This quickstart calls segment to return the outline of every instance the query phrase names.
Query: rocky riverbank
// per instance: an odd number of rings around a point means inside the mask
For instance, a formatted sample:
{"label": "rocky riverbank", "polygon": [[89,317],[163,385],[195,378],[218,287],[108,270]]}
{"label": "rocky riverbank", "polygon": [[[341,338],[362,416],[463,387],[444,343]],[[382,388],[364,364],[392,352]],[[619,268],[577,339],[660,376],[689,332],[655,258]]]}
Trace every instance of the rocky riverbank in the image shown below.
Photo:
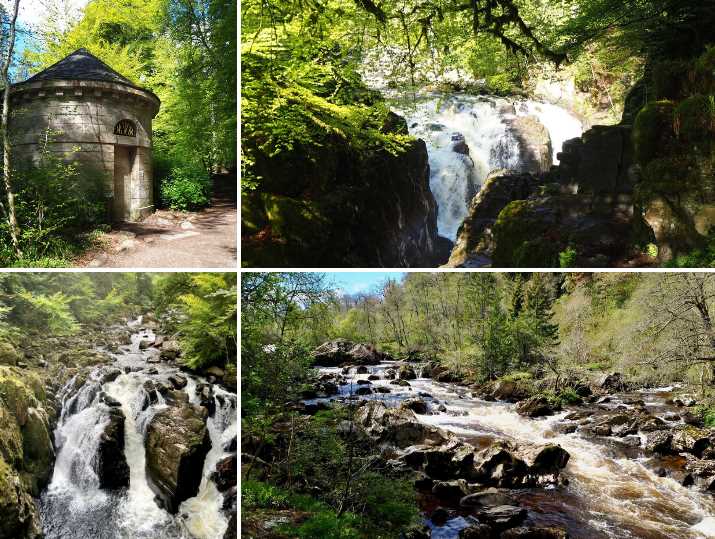
{"label": "rocky riverbank", "polygon": [[[410,531],[408,537],[565,537],[588,538],[615,537],[694,538],[715,536],[715,505],[711,492],[715,487],[715,431],[703,426],[695,407],[698,401],[682,387],[633,388],[617,372],[570,384],[574,396],[569,403],[553,401],[546,386],[536,393],[520,382],[504,381],[474,386],[461,381],[458,375],[418,357],[406,358],[418,361],[396,361],[363,345],[326,343],[319,351],[320,374],[313,388],[307,388],[297,409],[309,415],[340,403],[355,409],[351,424],[344,425],[344,432],[357,431],[382,449],[383,462],[393,475],[409,479],[418,493],[425,520],[424,526]],[[329,356],[330,348],[342,355]]]}

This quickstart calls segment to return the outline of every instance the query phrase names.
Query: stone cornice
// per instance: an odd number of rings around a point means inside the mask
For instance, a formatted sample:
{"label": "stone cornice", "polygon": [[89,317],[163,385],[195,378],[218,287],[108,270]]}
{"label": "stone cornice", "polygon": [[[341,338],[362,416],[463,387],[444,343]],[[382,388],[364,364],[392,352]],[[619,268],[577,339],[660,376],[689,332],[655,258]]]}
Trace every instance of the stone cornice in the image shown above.
{"label": "stone cornice", "polygon": [[112,82],[85,80],[57,80],[45,80],[34,82],[17,83],[11,86],[11,98],[18,101],[30,101],[35,99],[52,98],[80,98],[88,95],[96,99],[115,95],[125,100],[129,99],[146,103],[150,108],[153,118],[159,112],[160,100],[153,92],[136,87]]}

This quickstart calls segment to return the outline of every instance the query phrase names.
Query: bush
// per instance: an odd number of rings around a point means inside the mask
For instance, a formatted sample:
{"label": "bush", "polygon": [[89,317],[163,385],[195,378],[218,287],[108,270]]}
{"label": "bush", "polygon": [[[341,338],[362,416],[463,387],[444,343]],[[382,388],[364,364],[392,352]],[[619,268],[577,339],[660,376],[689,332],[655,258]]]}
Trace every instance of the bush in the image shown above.
{"label": "bush", "polygon": [[531,373],[527,372],[521,372],[517,371],[500,377],[500,380],[504,381],[513,382],[531,380],[533,377]]}
{"label": "bush", "polygon": [[192,211],[209,205],[212,186],[212,181],[207,172],[199,167],[190,166],[174,167],[161,187],[161,195],[163,203],[175,210]]}
{"label": "bush", "polygon": [[577,251],[571,247],[569,247],[565,250],[559,253],[560,268],[571,268],[576,267]]}

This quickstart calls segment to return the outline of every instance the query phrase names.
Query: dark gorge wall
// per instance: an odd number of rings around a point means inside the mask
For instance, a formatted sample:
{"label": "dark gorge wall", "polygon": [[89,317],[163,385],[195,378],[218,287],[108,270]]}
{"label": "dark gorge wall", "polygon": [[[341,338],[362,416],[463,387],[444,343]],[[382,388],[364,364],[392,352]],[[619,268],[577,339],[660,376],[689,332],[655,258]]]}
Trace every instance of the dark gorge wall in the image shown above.
{"label": "dark gorge wall", "polygon": [[[307,154],[298,149],[288,154],[272,157],[261,156],[254,165],[262,182],[260,191],[244,193],[242,197],[242,255],[245,266],[271,266],[394,267],[433,266],[437,264],[441,245],[441,258],[446,259],[445,240],[438,239],[436,224],[436,203],[429,187],[429,166],[425,142],[411,139],[404,151],[391,153],[384,148],[374,148],[358,151],[340,136],[331,136],[317,153]],[[390,113],[383,129],[387,133],[408,134],[404,119]]]}

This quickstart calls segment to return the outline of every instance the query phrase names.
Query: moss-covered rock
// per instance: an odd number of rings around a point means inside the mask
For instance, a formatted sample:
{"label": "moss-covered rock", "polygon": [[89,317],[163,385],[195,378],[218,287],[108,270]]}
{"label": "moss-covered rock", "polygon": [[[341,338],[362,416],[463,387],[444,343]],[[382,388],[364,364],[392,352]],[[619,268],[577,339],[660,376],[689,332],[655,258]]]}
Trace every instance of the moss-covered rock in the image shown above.
{"label": "moss-covered rock", "polygon": [[709,95],[696,94],[682,101],[676,108],[674,112],[674,125],[677,136],[684,142],[693,144],[704,143],[709,143],[712,136],[715,131],[715,96]]}
{"label": "moss-covered rock", "polygon": [[0,365],[15,366],[22,359],[21,355],[17,352],[12,344],[8,342],[4,341],[0,341]]}
{"label": "moss-covered rock", "polygon": [[0,539],[34,539],[42,536],[39,517],[36,507],[30,495],[25,491],[22,482],[13,468],[0,457]]}
{"label": "moss-covered rock", "polygon": [[43,409],[29,408],[27,421],[22,428],[23,452],[24,456],[22,466],[23,472],[22,476],[30,493],[34,496],[39,496],[41,490],[50,480],[55,456],[50,433],[48,416]]}
{"label": "moss-covered rock", "polygon": [[558,266],[558,254],[562,248],[557,238],[548,233],[553,231],[552,227],[556,221],[556,216],[542,205],[542,211],[536,211],[535,205],[530,200],[517,200],[510,203],[500,212],[493,229],[495,248],[493,254],[494,267],[551,267]]}
{"label": "moss-covered rock", "polygon": [[673,126],[673,113],[675,106],[671,101],[659,101],[650,103],[643,107],[636,117],[633,130],[633,139],[636,161],[642,164],[647,163],[656,156],[665,154],[667,148],[675,138]]}

